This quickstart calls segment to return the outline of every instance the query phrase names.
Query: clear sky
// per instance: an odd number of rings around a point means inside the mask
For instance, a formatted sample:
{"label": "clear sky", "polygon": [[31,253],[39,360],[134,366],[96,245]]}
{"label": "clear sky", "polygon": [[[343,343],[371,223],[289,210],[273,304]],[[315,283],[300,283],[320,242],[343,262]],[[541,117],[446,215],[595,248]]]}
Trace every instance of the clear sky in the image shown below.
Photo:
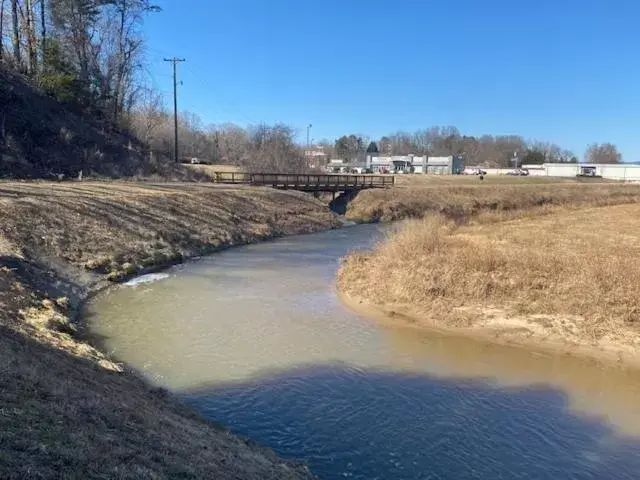
{"label": "clear sky", "polygon": [[626,161],[640,161],[640,0],[156,0],[164,11],[152,15],[144,25],[149,38],[149,78],[171,103],[171,65],[162,61],[165,56],[185,57],[187,62],[180,65],[180,109],[197,113],[205,123],[286,123],[298,129],[301,139],[306,136],[306,125],[312,122],[311,138],[332,140],[343,134],[362,133],[374,138],[400,130],[412,131],[435,125],[456,125],[463,134],[518,134],[528,138],[553,141],[582,155],[588,143],[609,141],[618,145]]}

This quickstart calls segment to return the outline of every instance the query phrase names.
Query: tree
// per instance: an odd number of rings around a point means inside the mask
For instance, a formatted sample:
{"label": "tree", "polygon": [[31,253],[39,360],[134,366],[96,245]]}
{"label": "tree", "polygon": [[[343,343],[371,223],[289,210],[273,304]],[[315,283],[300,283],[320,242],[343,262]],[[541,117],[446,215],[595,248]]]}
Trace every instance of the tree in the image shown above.
{"label": "tree", "polygon": [[343,136],[336,140],[335,145],[335,151],[338,156],[346,159],[351,160],[356,157],[358,153],[362,148],[362,138],[353,134],[347,136]]}
{"label": "tree", "polygon": [[25,0],[23,15],[25,19],[25,28],[27,40],[27,49],[29,62],[28,71],[34,77],[38,69],[37,46],[37,42],[35,28],[35,24],[33,4],[33,0]]}
{"label": "tree", "polygon": [[574,152],[568,149],[562,149],[560,152],[559,157],[559,161],[565,163],[577,163],[577,158],[574,153]]}
{"label": "tree", "polygon": [[12,39],[13,43],[13,53],[15,66],[19,71],[22,67],[22,62],[20,46],[20,31],[19,26],[18,5],[17,0],[11,0],[11,11],[13,31]]}
{"label": "tree", "polygon": [[151,89],[145,89],[142,95],[141,100],[132,117],[131,125],[134,132],[139,139],[149,146],[153,146],[158,131],[164,123],[168,121],[168,114],[163,107],[162,96],[157,92]]}
{"label": "tree", "polygon": [[385,136],[381,137],[378,143],[380,152],[381,153],[386,155],[391,154],[392,149],[391,140],[388,136]]}
{"label": "tree", "polygon": [[594,143],[587,148],[585,155],[585,159],[587,163],[600,164],[611,164],[620,163],[622,160],[622,156],[619,152],[616,146],[610,143],[606,143],[600,144]]}
{"label": "tree", "polygon": [[367,147],[366,153],[379,153],[379,150],[377,145],[376,142],[372,141],[368,144],[370,145]]}
{"label": "tree", "polygon": [[5,0],[0,0],[0,63],[4,63],[4,14]]}
{"label": "tree", "polygon": [[247,166],[254,171],[260,170],[267,171],[299,173],[308,169],[304,155],[295,143],[295,133],[293,129],[283,124],[278,124],[271,126],[260,124],[249,129],[249,145],[251,150]]}
{"label": "tree", "polygon": [[46,0],[40,0],[41,39],[41,56],[43,63],[43,69],[47,50],[47,32],[46,9]]}
{"label": "tree", "polygon": [[522,159],[522,165],[540,165],[546,162],[546,158],[545,153],[534,148],[535,149],[529,149],[525,154]]}
{"label": "tree", "polygon": [[[147,13],[160,11],[160,7],[153,5],[147,0],[111,0],[116,13],[117,23],[114,42],[116,50],[107,60],[108,64],[114,64],[111,82],[112,84],[107,87],[109,91],[104,93],[110,96],[113,110],[113,119],[117,120],[124,110],[126,101],[126,95],[131,93],[131,81],[136,65],[135,60],[139,53],[143,43],[143,38],[138,32],[136,26],[140,24]],[[104,31],[109,31],[109,25],[113,29],[112,25],[108,24]]]}

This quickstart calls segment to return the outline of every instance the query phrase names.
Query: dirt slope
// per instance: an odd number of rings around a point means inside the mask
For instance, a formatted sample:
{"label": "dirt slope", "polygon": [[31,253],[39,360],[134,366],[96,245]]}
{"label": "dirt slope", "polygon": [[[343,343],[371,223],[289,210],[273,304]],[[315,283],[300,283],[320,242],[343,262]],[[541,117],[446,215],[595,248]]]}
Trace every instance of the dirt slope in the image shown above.
{"label": "dirt slope", "polygon": [[143,146],[133,137],[114,129],[106,122],[100,120],[95,112],[86,112],[63,105],[34,87],[19,75],[0,68],[0,178],[52,178],[55,173],[75,177],[82,169],[83,175],[96,174],[109,177],[158,175],[168,179],[192,179],[203,176],[166,160],[150,160]]}

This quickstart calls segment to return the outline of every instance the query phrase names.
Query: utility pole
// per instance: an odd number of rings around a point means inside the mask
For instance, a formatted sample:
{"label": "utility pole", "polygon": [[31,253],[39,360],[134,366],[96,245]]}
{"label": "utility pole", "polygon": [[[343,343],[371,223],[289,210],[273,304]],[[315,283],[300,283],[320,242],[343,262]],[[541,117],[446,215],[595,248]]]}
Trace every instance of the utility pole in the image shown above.
{"label": "utility pole", "polygon": [[185,62],[187,60],[175,57],[167,59],[166,57],[164,60],[166,62],[171,62],[173,65],[173,73],[174,95],[174,161],[179,164],[178,139],[178,131],[177,96],[177,64],[181,62]]}
{"label": "utility pole", "polygon": [[309,152],[310,155],[310,139],[309,141],[310,129],[312,128],[312,124],[308,124],[307,129],[307,149]]}

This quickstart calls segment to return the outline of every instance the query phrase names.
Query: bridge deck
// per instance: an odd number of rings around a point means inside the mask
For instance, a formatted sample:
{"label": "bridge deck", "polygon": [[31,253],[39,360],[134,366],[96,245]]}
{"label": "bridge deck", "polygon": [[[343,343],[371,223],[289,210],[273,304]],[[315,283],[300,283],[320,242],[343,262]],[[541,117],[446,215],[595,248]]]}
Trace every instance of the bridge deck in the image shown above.
{"label": "bridge deck", "polygon": [[353,175],[331,174],[284,174],[262,173],[216,172],[216,183],[247,184],[257,186],[269,186],[280,189],[289,189],[310,192],[324,191],[329,192],[348,191],[372,188],[385,188],[394,185],[395,179],[393,175]]}

